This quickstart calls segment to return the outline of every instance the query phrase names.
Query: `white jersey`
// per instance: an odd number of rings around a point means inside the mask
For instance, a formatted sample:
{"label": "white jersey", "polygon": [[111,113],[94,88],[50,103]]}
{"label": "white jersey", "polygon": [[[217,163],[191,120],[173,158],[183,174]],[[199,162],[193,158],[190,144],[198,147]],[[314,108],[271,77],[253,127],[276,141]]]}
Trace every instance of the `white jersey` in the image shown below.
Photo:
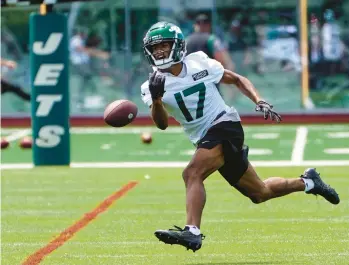
{"label": "white jersey", "polygon": [[[235,109],[226,105],[217,88],[216,84],[220,82],[224,72],[224,68],[218,61],[211,59],[204,53],[200,51],[191,54],[185,57],[183,61],[183,68],[182,72],[179,76],[175,76],[169,73],[162,73],[166,76],[165,87],[165,92],[162,100],[165,107],[169,114],[175,118],[182,126],[192,143],[196,144],[206,133],[210,127],[222,121],[240,121],[240,117]],[[152,101],[148,86],[148,80],[141,87],[142,99],[147,106],[151,106]]]}
{"label": "white jersey", "polygon": [[80,65],[85,64],[89,62],[89,55],[84,51],[79,51],[78,48],[81,47],[85,47],[85,42],[81,36],[77,35],[76,35],[72,37],[70,41],[70,58],[73,64],[76,65]]}
{"label": "white jersey", "polygon": [[341,32],[340,31],[340,26],[335,23],[325,23],[322,30],[323,50],[323,55],[325,59],[331,61],[335,61],[340,60],[343,54],[344,49],[343,48],[340,37]]}

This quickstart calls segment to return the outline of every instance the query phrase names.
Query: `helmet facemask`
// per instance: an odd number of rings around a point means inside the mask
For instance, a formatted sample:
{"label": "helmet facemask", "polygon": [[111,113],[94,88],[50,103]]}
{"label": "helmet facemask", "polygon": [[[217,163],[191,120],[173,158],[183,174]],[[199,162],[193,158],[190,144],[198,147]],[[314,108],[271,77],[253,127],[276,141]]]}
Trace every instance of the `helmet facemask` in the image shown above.
{"label": "helmet facemask", "polygon": [[[144,45],[144,49],[145,55],[151,65],[156,67],[160,69],[166,69],[177,63],[181,62],[183,60],[186,53],[185,43],[183,40],[174,38],[176,39],[164,39],[160,41],[155,41],[148,44]],[[164,42],[167,42],[171,44],[169,45],[173,45],[169,51],[164,51],[165,53],[169,52],[169,56],[165,58],[161,59],[156,59],[153,54],[153,45]]]}

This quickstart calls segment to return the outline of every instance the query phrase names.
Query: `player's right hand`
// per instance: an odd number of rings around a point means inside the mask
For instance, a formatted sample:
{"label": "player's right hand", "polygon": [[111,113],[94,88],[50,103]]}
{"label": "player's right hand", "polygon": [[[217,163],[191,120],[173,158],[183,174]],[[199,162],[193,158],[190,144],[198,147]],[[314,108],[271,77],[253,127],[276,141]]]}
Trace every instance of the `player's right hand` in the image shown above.
{"label": "player's right hand", "polygon": [[280,121],[282,120],[280,115],[274,111],[272,110],[274,106],[262,100],[260,100],[257,104],[255,110],[258,112],[263,112],[264,116],[264,119],[267,120],[268,118],[268,116],[271,120],[275,120],[278,123],[282,122]]}
{"label": "player's right hand", "polygon": [[153,73],[149,75],[149,89],[151,96],[153,100],[156,100],[162,97],[165,91],[165,76],[161,74],[157,74],[157,71],[154,71]]}

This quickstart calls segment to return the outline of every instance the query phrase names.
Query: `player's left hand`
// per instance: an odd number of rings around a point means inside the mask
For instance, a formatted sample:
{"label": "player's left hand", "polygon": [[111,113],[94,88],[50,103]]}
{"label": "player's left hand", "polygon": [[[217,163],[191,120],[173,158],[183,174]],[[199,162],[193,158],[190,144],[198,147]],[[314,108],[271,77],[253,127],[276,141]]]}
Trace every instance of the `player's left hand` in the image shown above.
{"label": "player's left hand", "polygon": [[255,110],[258,112],[263,112],[264,116],[264,119],[267,120],[268,118],[268,116],[271,120],[275,120],[278,123],[280,123],[282,120],[280,115],[274,111],[272,110],[274,106],[262,100],[260,100],[257,104]]}

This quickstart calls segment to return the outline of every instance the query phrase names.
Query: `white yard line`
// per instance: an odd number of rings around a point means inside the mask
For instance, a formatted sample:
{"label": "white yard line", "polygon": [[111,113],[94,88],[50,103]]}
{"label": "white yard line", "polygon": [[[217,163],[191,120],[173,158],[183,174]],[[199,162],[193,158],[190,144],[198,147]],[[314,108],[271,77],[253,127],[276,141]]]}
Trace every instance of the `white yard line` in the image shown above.
{"label": "white yard line", "polygon": [[326,149],[325,148],[324,153],[331,154],[349,154],[349,148],[328,148],[330,149]]}
{"label": "white yard line", "polygon": [[332,133],[327,133],[327,137],[330,138],[349,138],[349,132],[330,132]]}
{"label": "white yard line", "polygon": [[[250,148],[249,151],[249,155],[270,155],[274,152],[270,149],[254,148]],[[194,149],[191,149],[187,150],[182,150],[180,153],[180,155],[186,156],[190,156],[194,155],[194,154],[196,150]]]}
{"label": "white yard line", "polygon": [[249,155],[270,155],[274,152],[270,149],[254,148],[250,148],[249,151]]}
{"label": "white yard line", "polygon": [[26,129],[22,130],[17,130],[4,138],[9,142],[11,142],[19,139],[30,134],[31,132],[31,130],[29,129]]}
{"label": "white yard line", "polygon": [[0,167],[1,170],[12,169],[30,169],[34,167],[33,164],[27,163],[17,163],[15,164],[1,164]]}
{"label": "white yard line", "polygon": [[[175,161],[173,162],[99,162],[95,163],[91,162],[87,163],[80,163],[72,162],[70,165],[71,168],[164,168],[183,168],[187,166],[188,162]],[[295,162],[293,161],[282,160],[280,161],[251,161],[251,164],[257,167],[283,167],[300,166],[304,167],[331,166],[349,166],[349,160],[312,160]],[[23,163],[21,164],[1,164],[0,167],[1,170],[12,169],[30,169],[34,167],[33,164],[27,163]]]}
{"label": "white yard line", "polygon": [[303,126],[299,126],[301,127],[298,127],[296,133],[296,137],[293,148],[291,159],[291,161],[295,163],[299,163],[303,161],[304,154],[304,150],[306,145],[307,139],[308,130],[307,127]]}
{"label": "white yard line", "polygon": [[258,139],[262,140],[266,139],[267,140],[271,139],[275,139],[279,138],[280,134],[278,133],[256,133],[252,134],[252,136],[253,139]]}
{"label": "white yard line", "polygon": [[[73,241],[68,244],[71,245],[76,245],[81,246],[79,245],[92,246],[109,246],[114,245],[112,246],[125,245],[155,245],[159,244],[158,241],[87,241],[89,242],[81,241]],[[13,242],[9,243],[5,242],[7,243],[2,243],[3,246],[11,247],[26,246],[42,246],[42,243],[32,242]],[[235,241],[233,240],[211,240],[206,244],[221,244],[232,243]],[[333,241],[345,243],[345,242],[349,242],[349,240],[343,239],[338,240],[320,239],[322,240],[317,239],[317,242],[329,242]],[[278,242],[299,242],[298,238],[290,240],[289,238],[284,238],[282,239],[278,239]],[[239,240],[239,243],[251,243],[251,238],[246,240]],[[269,218],[262,218],[258,221],[268,223]],[[266,242],[270,242],[276,239],[272,238],[268,238],[262,241]],[[310,242],[313,240],[311,239],[301,239]],[[304,218],[303,222],[307,222],[309,219]],[[293,219],[290,219],[289,223],[293,221]],[[225,218],[220,221],[224,222]],[[324,222],[328,222],[331,220],[327,220]],[[153,255],[152,253],[148,255]],[[243,221],[246,222],[246,220]],[[346,254],[349,255],[349,253]],[[68,255],[71,256],[73,255]]]}
{"label": "white yard line", "polygon": [[[73,134],[136,134],[144,132],[161,133],[182,133],[183,129],[178,126],[171,126],[164,131],[156,128],[155,126],[136,126],[134,127],[130,126],[121,128],[103,127],[72,127],[69,131]],[[282,126],[275,125],[269,126],[251,125],[243,126],[246,133],[252,132],[253,134],[258,128],[258,131],[267,133],[280,132],[290,132],[295,131],[295,126],[286,125]],[[308,130],[317,131],[322,131],[335,132],[341,130],[349,130],[349,125],[340,124],[338,125],[311,125],[301,126],[307,128]],[[2,128],[1,130],[2,134],[7,134],[16,132],[24,129],[18,128]]]}
{"label": "white yard line", "polygon": [[[237,253],[201,253],[199,258],[221,258],[225,259],[229,258],[235,260],[246,260],[246,258],[259,258],[262,256],[269,260],[273,257],[279,260],[285,260],[285,257],[297,258],[302,257],[319,259],[317,258],[322,257],[327,258],[334,255],[343,259],[347,256],[349,256],[349,252],[320,252],[322,253],[317,252],[289,253],[250,253],[245,254]],[[85,264],[82,260],[86,260],[86,265],[88,260],[95,259],[99,260],[101,262],[102,259],[112,259],[112,264],[116,264],[115,260],[121,262],[120,259],[135,259],[135,258],[140,259],[137,264],[144,264],[146,259],[155,257],[153,253],[145,254],[98,254],[94,253],[84,254],[73,254],[69,253],[69,257],[77,259],[82,262],[78,264]],[[171,260],[182,259],[183,254],[156,253],[156,258],[171,258]],[[227,244],[231,245],[237,242],[233,240],[225,240],[215,241],[211,240],[204,243],[208,245],[217,244]],[[250,244],[254,241],[250,240],[239,240],[238,243],[243,245]],[[276,240],[280,243],[299,242],[299,240],[291,239],[290,241],[284,240]],[[153,242],[145,241],[139,245],[147,245],[151,244],[158,245],[160,242]],[[221,264],[261,264],[259,263],[249,263],[243,262],[239,263],[235,262],[229,263],[218,263]],[[263,242],[271,242],[275,244],[275,239],[270,238],[261,240]],[[134,264],[136,263],[132,260],[131,263],[126,261],[117,264]],[[10,246],[13,248],[19,247],[15,245],[6,245],[6,251]],[[114,244],[107,244],[110,242],[105,242],[102,246],[109,246]],[[200,264],[219,264],[209,262],[207,263],[197,263]],[[84,243],[81,245],[88,245],[90,242]],[[269,263],[261,263],[264,264],[277,264],[276,263]],[[36,247],[36,242],[31,245]],[[17,252],[13,251],[14,255],[19,251],[17,249]],[[25,244],[29,246],[31,243]],[[131,243],[129,247],[133,247]],[[340,263],[344,265],[348,263]],[[319,242],[323,242],[321,239]],[[69,244],[75,244],[75,242]],[[78,245],[81,242],[77,242]],[[98,264],[104,264],[103,262]],[[290,262],[285,264],[291,264]]]}

